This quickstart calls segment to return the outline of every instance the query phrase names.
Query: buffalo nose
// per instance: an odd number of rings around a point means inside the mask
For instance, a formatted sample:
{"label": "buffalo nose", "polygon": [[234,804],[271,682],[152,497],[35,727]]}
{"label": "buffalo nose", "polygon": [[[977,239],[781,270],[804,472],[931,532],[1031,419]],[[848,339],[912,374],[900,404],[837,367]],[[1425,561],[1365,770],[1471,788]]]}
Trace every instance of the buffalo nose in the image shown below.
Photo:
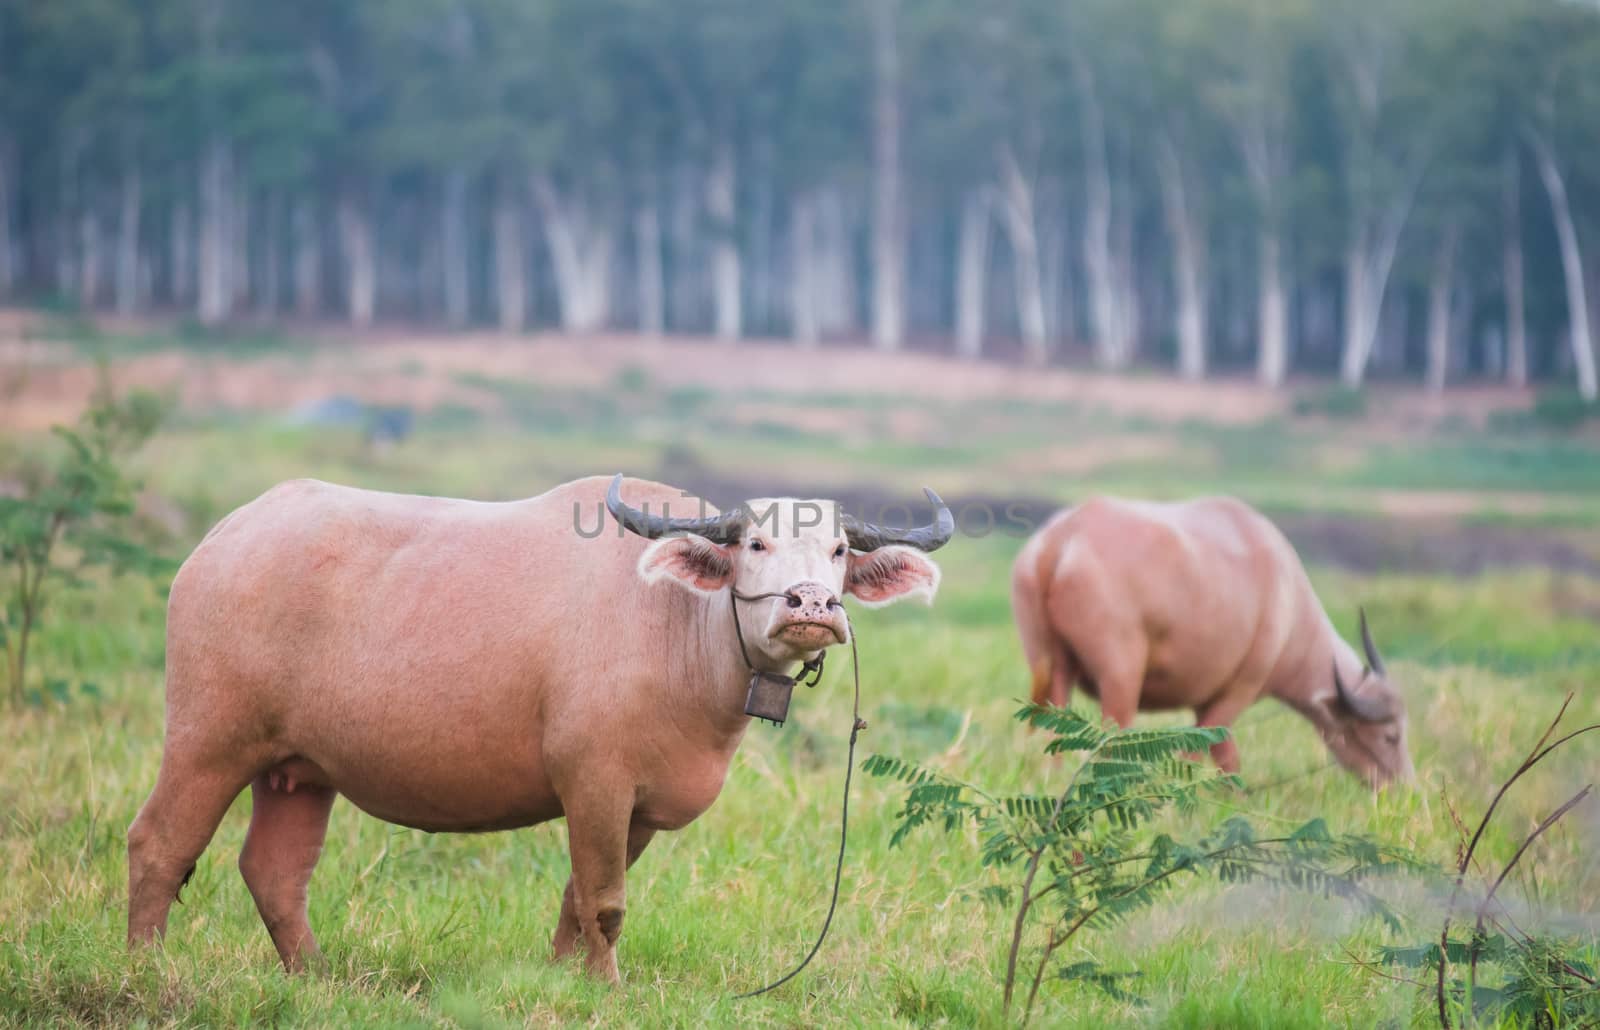
{"label": "buffalo nose", "polygon": [[814,608],[826,611],[838,604],[837,596],[830,590],[821,584],[812,582],[806,582],[793,586],[788,592],[789,608]]}

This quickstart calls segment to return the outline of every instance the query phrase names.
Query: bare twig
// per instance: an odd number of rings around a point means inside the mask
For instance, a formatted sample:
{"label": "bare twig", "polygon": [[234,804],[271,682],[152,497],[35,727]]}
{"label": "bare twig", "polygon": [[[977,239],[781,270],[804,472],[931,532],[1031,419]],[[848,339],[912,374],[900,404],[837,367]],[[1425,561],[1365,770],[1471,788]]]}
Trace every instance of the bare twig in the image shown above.
{"label": "bare twig", "polygon": [[[1512,785],[1553,751],[1580,735],[1600,728],[1600,724],[1585,726],[1550,742],[1575,695],[1569,692],[1557,714],[1523,761],[1495,793],[1458,861],[1458,869],[1444,916],[1439,942],[1440,955],[1435,986],[1438,1019],[1442,1027],[1451,1030],[1452,1025],[1448,1008],[1447,982],[1449,933],[1452,917],[1468,871],[1471,867],[1476,849],[1488,827],[1499,804]],[[1586,787],[1580,794],[1561,808],[1526,840],[1513,860],[1513,865],[1530,843],[1551,823],[1589,792]],[[1494,886],[1496,891],[1510,869],[1509,865]],[[1483,910],[1479,909],[1478,927],[1481,932]],[[1477,952],[1473,950],[1474,969]]]}

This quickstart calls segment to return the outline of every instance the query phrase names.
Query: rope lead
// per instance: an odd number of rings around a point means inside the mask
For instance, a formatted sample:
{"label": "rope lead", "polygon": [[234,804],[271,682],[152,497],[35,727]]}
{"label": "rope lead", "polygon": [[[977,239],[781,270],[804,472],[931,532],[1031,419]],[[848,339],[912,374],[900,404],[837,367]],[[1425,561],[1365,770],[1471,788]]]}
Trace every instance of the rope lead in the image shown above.
{"label": "rope lead", "polygon": [[830,904],[819,935],[810,950],[795,968],[779,979],[759,989],[735,995],[736,999],[750,998],[770,992],[795,978],[814,958],[825,940],[837,907],[847,840],[849,802],[855,750],[859,733],[867,726],[860,716],[859,658],[854,629],[846,614],[850,634],[854,695],[852,727],[849,737],[847,762],[841,810],[840,840]]}

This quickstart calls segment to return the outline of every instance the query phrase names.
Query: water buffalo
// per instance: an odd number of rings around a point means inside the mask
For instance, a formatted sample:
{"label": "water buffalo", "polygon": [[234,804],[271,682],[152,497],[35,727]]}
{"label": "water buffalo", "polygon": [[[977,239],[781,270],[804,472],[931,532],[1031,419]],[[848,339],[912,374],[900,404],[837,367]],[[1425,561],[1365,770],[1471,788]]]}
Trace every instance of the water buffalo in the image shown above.
{"label": "water buffalo", "polygon": [[[254,808],[238,865],[285,967],[297,971],[318,954],[307,918],[307,890],[337,794],[379,819],[429,831],[474,832],[522,827],[566,816],[571,866],[552,943],[557,958],[584,944],[590,973],[617,980],[615,949],[624,914],[624,873],[657,831],[683,827],[713,804],[749,721],[744,708],[753,669],[781,674],[848,638],[842,595],[876,606],[912,595],[931,602],[941,573],[925,554],[949,540],[954,521],[935,495],[935,523],[898,533],[855,520],[827,501],[757,500],[723,515],[669,486],[618,478],[574,481],[530,500],[497,503],[386,494],[301,480],[280,485],[220,521],[180,569],[171,588],[167,630],[166,738],[156,787],[128,831],[130,945],[164,933],[169,907],[232,801],[248,784]],[[733,605],[734,589],[745,595],[779,594]],[[669,506],[696,517],[667,517]]]}
{"label": "water buffalo", "polygon": [[[1166,505],[1099,497],[1055,515],[1026,544],[1013,565],[1013,611],[1032,676],[1033,701],[1065,705],[1075,682],[1099,700],[1103,716],[1126,728],[1138,710],[1193,709],[1200,725],[1229,725],[1246,707],[1265,696],[1276,697],[1312,722],[1340,763],[1376,786],[1413,775],[1406,744],[1406,715],[1362,615],[1365,662],[1341,639],[1324,611],[1291,544],[1269,520],[1237,499],[1216,497]],[[1231,740],[1213,748],[1213,758],[1226,771],[1238,770],[1238,751]]]}

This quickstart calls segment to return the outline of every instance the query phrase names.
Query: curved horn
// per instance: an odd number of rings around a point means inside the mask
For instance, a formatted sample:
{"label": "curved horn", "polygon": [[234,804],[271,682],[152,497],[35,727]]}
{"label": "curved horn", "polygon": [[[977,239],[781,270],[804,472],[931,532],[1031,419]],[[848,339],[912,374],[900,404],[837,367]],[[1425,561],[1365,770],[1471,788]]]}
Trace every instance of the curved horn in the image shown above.
{"label": "curved horn", "polygon": [[1370,669],[1380,676],[1386,675],[1385,666],[1372,638],[1365,613],[1364,608],[1359,611],[1360,619],[1360,632],[1367,663]]}
{"label": "curved horn", "polygon": [[1364,696],[1351,692],[1344,683],[1339,671],[1337,659],[1332,662],[1333,678],[1339,703],[1357,719],[1366,722],[1384,722],[1391,716],[1387,706],[1381,700],[1371,695]]}
{"label": "curved horn", "polygon": [[934,523],[906,530],[887,529],[858,519],[848,514],[843,515],[841,520],[851,549],[864,552],[872,551],[885,546],[899,544],[911,546],[926,552],[934,551],[948,542],[955,532],[955,521],[949,509],[934,491],[924,486],[924,493],[936,512]]}
{"label": "curved horn", "polygon": [[632,532],[649,539],[655,539],[671,534],[693,534],[720,544],[736,543],[742,536],[746,517],[741,509],[703,518],[679,518],[656,515],[629,506],[620,499],[620,489],[623,477],[619,472],[611,482],[606,495],[606,506],[614,518],[623,526]]}

